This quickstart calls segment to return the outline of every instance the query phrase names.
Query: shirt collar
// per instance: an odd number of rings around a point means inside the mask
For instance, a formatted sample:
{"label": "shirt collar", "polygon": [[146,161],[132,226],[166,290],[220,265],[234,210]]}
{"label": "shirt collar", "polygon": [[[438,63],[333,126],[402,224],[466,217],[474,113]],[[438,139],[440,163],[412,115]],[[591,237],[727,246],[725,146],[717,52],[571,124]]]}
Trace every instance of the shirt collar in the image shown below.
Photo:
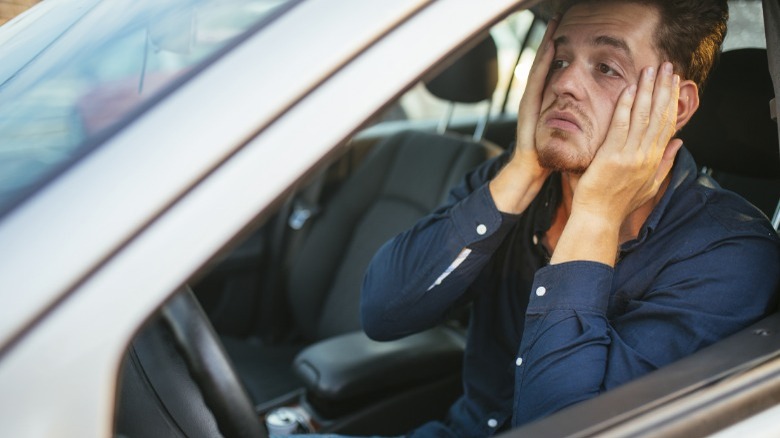
{"label": "shirt collar", "polygon": [[545,234],[552,224],[557,207],[561,201],[562,194],[561,179],[560,173],[554,172],[547,180],[540,191],[540,196],[537,196],[536,200],[532,205],[533,231],[535,236],[540,237]]}

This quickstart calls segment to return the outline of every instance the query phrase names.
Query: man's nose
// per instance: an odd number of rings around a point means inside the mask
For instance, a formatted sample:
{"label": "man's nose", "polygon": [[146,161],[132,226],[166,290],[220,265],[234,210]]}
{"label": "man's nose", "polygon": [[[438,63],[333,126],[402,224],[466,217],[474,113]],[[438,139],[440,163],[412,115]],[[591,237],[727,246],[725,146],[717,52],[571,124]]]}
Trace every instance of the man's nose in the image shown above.
{"label": "man's nose", "polygon": [[584,67],[579,63],[573,62],[565,67],[553,72],[550,78],[549,86],[556,96],[565,97],[570,97],[580,101],[584,96],[584,83],[585,77]]}

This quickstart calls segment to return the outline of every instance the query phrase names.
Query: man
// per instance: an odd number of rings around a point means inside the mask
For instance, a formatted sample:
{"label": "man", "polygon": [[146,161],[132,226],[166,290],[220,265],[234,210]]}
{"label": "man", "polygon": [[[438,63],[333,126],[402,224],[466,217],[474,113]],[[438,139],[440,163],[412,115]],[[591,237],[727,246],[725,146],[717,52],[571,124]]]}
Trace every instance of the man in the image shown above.
{"label": "man", "polygon": [[379,341],[400,337],[438,324],[467,303],[473,303],[464,363],[464,394],[453,406],[445,422],[430,422],[411,434],[422,436],[485,436],[522,424],[590,398],[687,355],[749,325],[774,309],[780,274],[780,246],[777,235],[757,209],[698,174],[694,162],[674,133],[685,125],[699,106],[698,92],[719,50],[726,30],[727,8],[725,1],[633,1],[598,0],[575,3],[549,25],[532,68],[519,112],[515,149],[478,169],[452,192],[451,202],[383,246],[373,259],[364,282],[361,307],[364,330]]}

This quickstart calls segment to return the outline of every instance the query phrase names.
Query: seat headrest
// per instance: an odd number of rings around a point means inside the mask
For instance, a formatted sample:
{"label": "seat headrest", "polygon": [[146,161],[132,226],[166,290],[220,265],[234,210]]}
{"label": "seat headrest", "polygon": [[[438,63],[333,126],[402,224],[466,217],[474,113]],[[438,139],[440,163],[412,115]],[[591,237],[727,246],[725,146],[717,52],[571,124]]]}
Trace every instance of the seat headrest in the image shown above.
{"label": "seat headrest", "polygon": [[765,49],[749,48],[724,52],[711,73],[701,96],[699,109],[679,134],[698,163],[714,170],[745,176],[764,178],[780,178],[780,154],[778,148],[778,133],[776,123],[771,119],[769,103],[773,96],[773,86],[768,67],[767,53]]}
{"label": "seat headrest", "polygon": [[493,38],[489,34],[474,47],[457,59],[444,70],[431,79],[424,81],[426,88],[434,95],[441,99],[461,103],[474,103],[489,99],[492,95],[496,87],[498,75],[497,58],[497,49]]}

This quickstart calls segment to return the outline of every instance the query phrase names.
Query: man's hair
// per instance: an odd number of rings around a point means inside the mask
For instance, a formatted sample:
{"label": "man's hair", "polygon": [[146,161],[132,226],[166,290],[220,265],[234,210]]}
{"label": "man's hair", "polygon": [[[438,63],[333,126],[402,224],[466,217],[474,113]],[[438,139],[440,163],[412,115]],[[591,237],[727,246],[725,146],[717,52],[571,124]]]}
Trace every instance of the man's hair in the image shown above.
{"label": "man's hair", "polygon": [[[654,45],[660,55],[673,64],[675,70],[682,78],[692,80],[697,84],[700,94],[711,69],[719,57],[722,43],[727,33],[728,9],[727,0],[627,0],[631,2],[656,8],[659,13],[659,21],[656,31]],[[562,13],[577,3],[584,3],[622,0],[563,0],[557,9]]]}

